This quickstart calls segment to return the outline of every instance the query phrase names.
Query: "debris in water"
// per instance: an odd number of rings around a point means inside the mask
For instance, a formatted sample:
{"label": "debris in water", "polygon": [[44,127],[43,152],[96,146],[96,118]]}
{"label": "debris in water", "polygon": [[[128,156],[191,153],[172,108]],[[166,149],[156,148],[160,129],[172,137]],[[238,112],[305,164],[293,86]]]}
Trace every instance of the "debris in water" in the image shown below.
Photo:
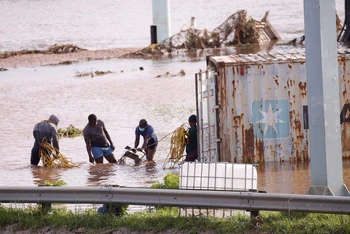
{"label": "debris in water", "polygon": [[166,73],[162,75],[158,75],[154,78],[169,77],[184,76],[187,74],[185,72],[182,68],[181,71],[179,73],[171,75],[170,72],[166,72]]}
{"label": "debris in water", "polygon": [[96,76],[100,76],[112,73],[114,72],[107,70],[109,71],[100,71],[96,70],[98,71],[84,72],[76,72],[78,73],[74,76],[79,77],[89,76],[93,77]]}
{"label": "debris in water", "polygon": [[182,28],[180,32],[162,41],[157,44],[153,44],[141,50],[125,55],[125,57],[140,57],[152,55],[162,55],[173,52],[177,50],[182,50],[189,51],[208,48],[218,48],[240,44],[250,44],[266,42],[279,39],[280,38],[267,19],[269,11],[265,15],[261,21],[257,21],[252,18],[248,18],[246,10],[241,10],[230,16],[220,25],[210,32],[206,29],[202,30],[197,29],[195,25],[195,19],[192,18],[190,26],[184,29]]}
{"label": "debris in water", "polygon": [[59,128],[57,131],[60,137],[73,137],[82,135],[83,131],[75,127],[71,124],[68,128],[65,129]]}
{"label": "debris in water", "polygon": [[84,51],[87,49],[83,49],[77,46],[70,44],[63,45],[59,45],[55,44],[47,49],[48,50],[27,50],[15,51],[11,51],[1,52],[0,55],[0,59],[2,59],[20,55],[29,54],[61,54],[72,53],[80,51]]}

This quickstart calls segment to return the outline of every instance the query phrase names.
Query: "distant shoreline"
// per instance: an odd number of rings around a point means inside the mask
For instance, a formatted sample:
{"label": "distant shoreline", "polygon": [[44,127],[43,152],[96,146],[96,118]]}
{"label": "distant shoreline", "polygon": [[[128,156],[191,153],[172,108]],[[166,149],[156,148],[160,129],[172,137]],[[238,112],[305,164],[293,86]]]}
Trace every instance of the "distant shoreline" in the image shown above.
{"label": "distant shoreline", "polygon": [[5,68],[5,69],[21,67],[31,67],[49,65],[54,65],[67,64],[84,61],[97,60],[101,60],[113,58],[118,58],[124,55],[135,52],[142,48],[114,48],[116,49],[94,50],[87,50],[69,53],[53,54],[36,53],[34,54],[24,54],[13,56],[6,58],[0,58],[0,68]]}

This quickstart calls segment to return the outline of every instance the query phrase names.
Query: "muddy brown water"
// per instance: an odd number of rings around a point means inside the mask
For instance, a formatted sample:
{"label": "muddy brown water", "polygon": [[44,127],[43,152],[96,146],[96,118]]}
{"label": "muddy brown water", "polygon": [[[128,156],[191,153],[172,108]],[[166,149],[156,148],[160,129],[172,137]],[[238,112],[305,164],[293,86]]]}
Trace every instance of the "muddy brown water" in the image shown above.
{"label": "muddy brown water", "polygon": [[[141,48],[149,44],[149,26],[152,18],[150,1],[140,6],[136,0],[126,1],[117,1],[107,0],[102,3],[81,0],[73,1],[37,1],[23,0],[13,1],[5,0],[0,2],[0,51],[28,49],[43,49],[55,43],[71,43],[90,50],[100,50],[67,55],[47,56],[23,56],[0,60],[0,67],[7,67],[8,71],[0,73],[0,154],[1,158],[0,171],[0,186],[34,186],[39,183],[61,179],[71,186],[94,186],[117,185],[132,187],[148,187],[155,181],[161,181],[168,172],[178,172],[178,168],[163,170],[162,165],[170,149],[169,134],[187,120],[188,116],[195,113],[195,89],[194,74],[205,67],[205,53],[192,56],[179,56],[157,60],[129,59],[119,59],[114,57],[134,49],[118,52],[114,48]],[[132,161],[127,161],[126,165],[94,165],[89,163],[84,141],[82,137],[60,139],[61,151],[80,167],[69,169],[55,169],[33,168],[29,165],[30,151],[33,144],[32,128],[38,122],[46,118],[54,112],[61,120],[58,127],[65,128],[72,124],[81,130],[87,124],[87,115],[94,113],[105,122],[107,128],[116,147],[114,154],[119,159],[127,145],[133,145],[135,128],[140,118],[146,118],[155,130],[161,140],[155,158],[156,166],[147,165],[134,166]],[[212,29],[238,10],[246,9],[249,15],[259,19],[269,10],[270,20],[282,38],[282,42],[301,36],[303,32],[303,10],[302,1],[234,1],[186,1],[180,0],[171,2],[173,32],[182,27],[192,16],[197,17],[197,27]],[[258,189],[273,193],[285,193],[304,194],[311,183],[309,163],[293,164],[285,163],[270,163],[258,166]],[[267,49],[280,52],[303,49],[278,44],[271,46],[245,47],[228,50],[221,50],[212,53],[246,53],[262,51]],[[97,70],[113,72],[109,75],[90,77],[75,77],[80,72],[92,72]],[[344,181],[349,188],[350,165],[349,161],[344,161]],[[336,0],[339,17],[344,18],[343,1]],[[69,65],[49,66],[67,59],[80,61]],[[187,75],[171,77],[179,73],[183,69]],[[106,58],[102,60],[93,60],[96,58]]]}

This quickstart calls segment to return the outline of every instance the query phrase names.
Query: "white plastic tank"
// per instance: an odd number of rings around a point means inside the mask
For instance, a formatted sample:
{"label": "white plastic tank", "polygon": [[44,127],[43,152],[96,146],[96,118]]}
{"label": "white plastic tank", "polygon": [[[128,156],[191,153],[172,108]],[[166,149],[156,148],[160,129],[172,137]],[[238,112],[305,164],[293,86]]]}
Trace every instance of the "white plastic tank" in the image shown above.
{"label": "white plastic tank", "polygon": [[244,191],[257,190],[257,172],[256,167],[252,164],[217,163],[188,162],[186,162],[181,166],[180,173],[180,189],[196,189],[219,190],[233,190]]}
{"label": "white plastic tank", "polygon": [[[255,165],[251,164],[218,163],[190,162],[186,162],[180,166],[180,189],[191,189],[214,190],[248,191],[257,191],[257,171]],[[245,211],[229,209],[214,209],[195,207],[180,208],[180,216],[199,216],[228,217],[238,214],[245,215],[250,215],[250,211]]]}

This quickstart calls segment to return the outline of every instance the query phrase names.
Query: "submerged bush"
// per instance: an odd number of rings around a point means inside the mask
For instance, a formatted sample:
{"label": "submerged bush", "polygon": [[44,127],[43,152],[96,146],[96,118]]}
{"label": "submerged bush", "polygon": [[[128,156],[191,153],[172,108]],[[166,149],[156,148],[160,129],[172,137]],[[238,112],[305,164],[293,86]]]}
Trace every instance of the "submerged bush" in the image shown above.
{"label": "submerged bush", "polygon": [[172,173],[168,173],[164,178],[164,183],[159,183],[157,182],[152,184],[151,187],[152,188],[170,189],[179,189],[179,175],[177,174]]}

